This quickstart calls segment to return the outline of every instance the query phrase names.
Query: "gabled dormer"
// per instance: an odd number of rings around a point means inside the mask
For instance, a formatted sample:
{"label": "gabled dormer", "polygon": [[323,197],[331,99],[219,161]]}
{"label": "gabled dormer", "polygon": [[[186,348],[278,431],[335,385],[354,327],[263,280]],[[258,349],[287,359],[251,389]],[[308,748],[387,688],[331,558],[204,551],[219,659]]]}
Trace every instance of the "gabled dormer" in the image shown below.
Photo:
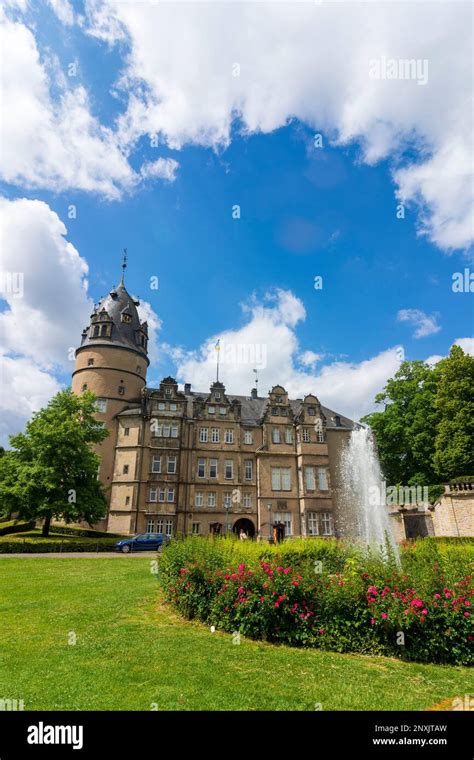
{"label": "gabled dormer", "polygon": [[292,413],[287,393],[283,386],[279,385],[275,385],[269,392],[268,401],[265,417],[275,419],[280,418],[280,422],[283,418],[292,419]]}

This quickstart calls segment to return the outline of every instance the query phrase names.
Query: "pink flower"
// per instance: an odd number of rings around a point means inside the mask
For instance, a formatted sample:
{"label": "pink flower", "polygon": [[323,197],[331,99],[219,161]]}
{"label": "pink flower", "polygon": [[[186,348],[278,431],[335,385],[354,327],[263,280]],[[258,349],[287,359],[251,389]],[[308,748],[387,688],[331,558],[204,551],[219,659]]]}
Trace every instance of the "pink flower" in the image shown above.
{"label": "pink flower", "polygon": [[238,593],[241,594],[245,593],[244,592],[244,587],[239,587],[238,589]]}
{"label": "pink flower", "polygon": [[245,570],[245,564],[241,563],[240,565],[239,563],[239,572],[244,572]]}
{"label": "pink flower", "polygon": [[299,585],[300,584],[296,581],[293,581],[292,584],[294,587],[298,587]]}
{"label": "pink flower", "polygon": [[291,572],[291,568],[289,566],[287,569],[286,567],[283,571],[284,574],[289,574]]}
{"label": "pink flower", "polygon": [[324,634],[325,633],[325,629],[321,627],[319,630],[320,635],[321,634]]}
{"label": "pink flower", "polygon": [[470,606],[470,601],[466,600],[465,602],[465,606]]}
{"label": "pink flower", "polygon": [[425,615],[425,617],[428,613],[427,609],[426,608],[422,610],[422,615]]}
{"label": "pink flower", "polygon": [[279,602],[275,602],[274,606],[275,608],[279,608],[280,604],[279,606]]}
{"label": "pink flower", "polygon": [[367,592],[375,596],[379,595],[378,594],[376,587],[372,585],[368,588]]}
{"label": "pink flower", "polygon": [[438,599],[441,598],[439,593],[435,593],[434,596],[434,598]]}
{"label": "pink flower", "polygon": [[277,572],[279,572],[279,573],[283,571],[283,567],[282,566],[278,566],[277,568]]}
{"label": "pink flower", "polygon": [[463,613],[465,617],[469,617],[470,615],[470,613],[466,611],[466,612]]}
{"label": "pink flower", "polygon": [[375,620],[373,617],[371,620],[371,625],[375,625]]}
{"label": "pink flower", "polygon": [[404,612],[405,615],[409,614],[410,610],[409,609],[405,609]]}
{"label": "pink flower", "polygon": [[386,619],[388,618],[388,614],[384,612],[385,613],[382,613],[381,617],[383,618],[381,619]]}

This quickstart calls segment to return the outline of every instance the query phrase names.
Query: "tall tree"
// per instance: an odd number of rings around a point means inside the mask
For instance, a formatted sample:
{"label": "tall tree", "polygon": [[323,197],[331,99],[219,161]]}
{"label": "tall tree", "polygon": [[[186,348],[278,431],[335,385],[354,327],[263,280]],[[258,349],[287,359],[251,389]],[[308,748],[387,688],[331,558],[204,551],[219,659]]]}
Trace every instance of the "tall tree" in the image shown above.
{"label": "tall tree", "polygon": [[52,518],[63,519],[67,522],[82,520],[92,523],[105,516],[106,502],[103,487],[97,477],[100,459],[91,447],[105,439],[108,433],[95,418],[95,398],[89,391],[78,397],[68,389],[57,394],[45,408],[34,414],[25,431],[10,438],[13,451],[6,456],[8,464],[0,468],[0,504],[10,502],[23,518],[30,519],[44,519],[43,535],[48,536]]}
{"label": "tall tree", "polygon": [[474,474],[474,466],[472,454],[474,450],[474,358],[464,353],[461,347],[456,345],[451,348],[450,355],[433,366],[420,361],[403,362],[394,377],[388,380],[383,392],[376,396],[376,404],[384,404],[384,410],[367,415],[363,420],[372,427],[376,438],[382,468],[387,481],[392,485],[428,485],[445,481],[458,476]]}
{"label": "tall tree", "polygon": [[438,417],[437,435],[435,443],[434,464],[441,479],[446,480],[461,476],[474,474],[474,357],[464,353],[460,346],[454,345],[450,351],[449,357],[440,361],[438,367],[440,375],[436,400],[436,409]]}

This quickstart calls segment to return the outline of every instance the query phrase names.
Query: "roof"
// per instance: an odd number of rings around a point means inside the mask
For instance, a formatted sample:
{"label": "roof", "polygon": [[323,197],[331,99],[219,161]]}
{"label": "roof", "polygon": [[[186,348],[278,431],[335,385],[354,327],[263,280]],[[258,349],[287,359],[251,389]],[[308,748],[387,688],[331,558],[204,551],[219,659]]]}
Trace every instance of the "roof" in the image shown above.
{"label": "roof", "polygon": [[[241,421],[243,424],[258,425],[260,420],[264,415],[266,409],[270,402],[269,397],[259,397],[255,398],[241,395],[232,395],[226,394],[226,399],[231,403],[235,401],[239,402],[241,406]],[[328,429],[352,430],[359,426],[353,420],[322,405],[321,408],[323,414],[326,419],[326,425]],[[187,413],[190,418],[192,415],[192,402],[200,397],[204,402],[209,396],[209,392],[201,393],[192,391],[192,392],[184,394],[188,402],[188,406]],[[297,415],[301,409],[302,399],[290,400],[288,400],[294,414]],[[143,411],[138,407],[125,410],[118,415],[139,415]],[[339,417],[340,424],[336,424],[336,417]],[[150,391],[155,389],[146,389]]]}
{"label": "roof", "polygon": [[[85,346],[110,345],[134,350],[146,357],[146,346],[140,345],[137,338],[138,332],[147,335],[147,322],[141,323],[137,309],[138,302],[126,290],[125,286],[122,281],[118,286],[112,289],[95,307],[91,317],[91,324],[84,330],[80,348]],[[111,337],[93,337],[93,326],[101,323],[101,313],[105,310],[109,321],[113,321]],[[128,315],[129,321],[122,321],[122,314]]]}

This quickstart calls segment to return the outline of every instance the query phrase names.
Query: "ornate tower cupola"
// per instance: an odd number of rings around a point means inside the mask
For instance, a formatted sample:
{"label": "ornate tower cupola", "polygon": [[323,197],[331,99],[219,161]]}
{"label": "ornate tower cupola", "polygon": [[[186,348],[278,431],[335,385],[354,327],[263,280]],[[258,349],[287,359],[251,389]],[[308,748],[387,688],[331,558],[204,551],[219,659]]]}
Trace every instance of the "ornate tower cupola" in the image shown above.
{"label": "ornate tower cupola", "polygon": [[112,289],[108,295],[101,300],[92,313],[89,326],[82,333],[81,347],[105,345],[120,347],[137,352],[147,358],[148,327],[146,322],[141,323],[137,309],[139,301],[133,299],[126,289],[123,280],[118,286]]}

